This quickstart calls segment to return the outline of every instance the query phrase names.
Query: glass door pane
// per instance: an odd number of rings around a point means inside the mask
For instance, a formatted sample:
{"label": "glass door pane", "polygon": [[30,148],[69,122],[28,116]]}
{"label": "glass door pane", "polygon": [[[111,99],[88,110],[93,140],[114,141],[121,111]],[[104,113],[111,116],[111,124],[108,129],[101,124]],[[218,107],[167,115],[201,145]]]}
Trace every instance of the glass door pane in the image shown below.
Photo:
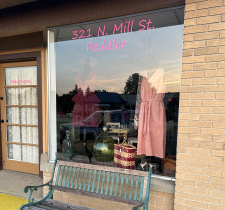
{"label": "glass door pane", "polygon": [[29,108],[23,107],[6,107],[6,115],[7,123],[14,124],[25,124],[34,125],[38,125],[38,108],[33,108],[27,107]]}
{"label": "glass door pane", "polygon": [[6,132],[7,154],[7,159],[32,163],[39,163],[38,130],[38,118],[37,95],[37,66],[28,66],[26,67],[5,68],[5,99],[6,103],[5,107],[6,125]]}
{"label": "glass door pane", "polygon": [[7,68],[5,68],[5,85],[8,86],[13,86],[30,85],[37,85],[37,67],[35,66],[29,66],[25,67]]}
{"label": "glass door pane", "polygon": [[6,105],[36,105],[38,104],[37,95],[37,87],[18,87],[14,88],[5,88],[6,101]]}

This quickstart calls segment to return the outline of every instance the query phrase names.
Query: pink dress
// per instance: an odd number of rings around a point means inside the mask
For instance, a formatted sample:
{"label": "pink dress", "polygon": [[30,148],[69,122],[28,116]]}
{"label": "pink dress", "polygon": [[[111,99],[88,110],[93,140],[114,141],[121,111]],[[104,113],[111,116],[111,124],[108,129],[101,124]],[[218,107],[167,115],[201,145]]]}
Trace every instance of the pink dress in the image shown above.
{"label": "pink dress", "polygon": [[166,136],[166,118],[165,109],[164,105],[163,100],[165,93],[165,86],[163,83],[163,77],[164,71],[160,69],[155,72],[155,73],[149,81],[146,76],[140,76],[138,96],[139,98],[139,104],[137,99],[136,114],[135,118],[136,118],[135,126],[138,130],[138,138],[137,151],[137,155],[155,156],[161,158],[165,158]]}

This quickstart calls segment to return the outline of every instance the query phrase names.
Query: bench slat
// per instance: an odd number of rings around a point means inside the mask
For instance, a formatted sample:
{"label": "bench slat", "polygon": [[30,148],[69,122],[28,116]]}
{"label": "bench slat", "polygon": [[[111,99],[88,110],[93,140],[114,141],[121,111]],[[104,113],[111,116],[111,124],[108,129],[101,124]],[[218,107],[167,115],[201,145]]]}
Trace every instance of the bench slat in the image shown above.
{"label": "bench slat", "polygon": [[[58,209],[53,206],[55,205],[47,206],[49,205],[44,205],[40,203],[41,204],[36,204],[38,205],[34,206],[45,210],[56,210]],[[62,210],[64,210],[63,207]],[[68,209],[67,208],[67,210],[68,210]]]}
{"label": "bench slat", "polygon": [[[79,168],[77,168],[77,175],[76,180],[75,189],[78,189],[79,177],[80,179],[80,173],[81,169]],[[74,181],[75,181],[75,180],[74,179]]]}
{"label": "bench slat", "polygon": [[115,195],[116,197],[117,195],[118,190],[119,178],[119,173],[115,173],[117,174],[116,182]]}
{"label": "bench slat", "polygon": [[[80,209],[85,210],[98,210],[96,209],[95,209],[87,207],[77,205],[73,204],[60,201],[50,199],[46,199],[46,201],[54,204],[58,204],[66,206]],[[75,190],[71,189],[69,190],[73,191]],[[61,188],[63,187],[59,187],[57,188]]]}
{"label": "bench slat", "polygon": [[74,166],[73,170],[73,174],[71,184],[71,188],[74,188],[74,184],[76,172],[76,168]]}
{"label": "bench slat", "polygon": [[[56,181],[53,180],[53,185],[58,185],[59,177],[61,169],[61,165],[57,166],[56,167],[57,171],[55,171],[54,178],[55,177],[56,177]],[[56,175],[57,173],[57,176],[55,176]]]}
{"label": "bench slat", "polygon": [[[136,170],[126,169],[113,167],[101,166],[101,170],[103,171],[107,171],[120,173],[127,174],[133,174],[135,175],[148,177],[148,172],[144,171],[140,171]],[[62,161],[58,160],[57,165],[71,166],[74,167],[85,168],[90,169],[99,170],[99,165],[84,164],[82,163],[72,162]]]}
{"label": "bench slat", "polygon": [[87,191],[91,192],[90,191],[92,178],[93,170],[90,170],[90,173],[88,186]]}
{"label": "bench slat", "polygon": [[94,192],[95,185],[97,176],[97,170],[94,170],[94,175],[92,188],[91,192]]}
{"label": "bench slat", "polygon": [[132,199],[133,189],[134,179],[134,175],[131,176],[131,181],[130,190],[129,199]]}
{"label": "bench slat", "polygon": [[103,171],[103,178],[101,188],[101,194],[103,194],[104,188],[105,179],[106,173],[107,172]]}
{"label": "bench slat", "polygon": [[126,182],[125,187],[124,198],[127,198],[128,185],[129,183],[128,184],[129,180],[129,175],[126,175]]}
{"label": "bench slat", "polygon": [[[80,174],[80,181],[79,190],[83,189],[82,188],[83,182],[84,172],[84,168],[82,168]],[[79,180],[78,179],[78,181],[79,181]]]}
{"label": "bench slat", "polygon": [[42,208],[37,207],[33,206],[31,206],[29,207],[24,208],[27,210],[45,210]]}
{"label": "bench slat", "polygon": [[47,202],[42,202],[39,204],[46,206],[47,206],[51,209],[54,210],[52,209],[57,210],[71,210],[71,208],[69,207],[67,207],[60,205]]}
{"label": "bench slat", "polygon": [[103,199],[112,201],[124,203],[133,205],[137,205],[141,204],[141,202],[136,200],[135,202],[135,200],[131,200],[118,197],[117,197],[106,195],[103,194],[103,195],[95,193],[73,189],[63,188],[65,187],[54,186],[53,189],[56,190],[62,191],[64,192],[71,193],[79,195],[87,196],[99,199]]}
{"label": "bench slat", "polygon": [[69,171],[68,174],[69,172],[69,177],[68,178],[66,187],[68,187],[69,189],[70,184],[72,171],[72,167],[69,167]]}
{"label": "bench slat", "polygon": [[134,200],[137,200],[138,191],[139,177],[140,176],[136,176],[136,182],[135,189]]}
{"label": "bench slat", "polygon": [[62,167],[58,165],[55,167],[55,172],[53,178],[53,185],[55,185],[57,177],[58,168]]}
{"label": "bench slat", "polygon": [[120,188],[119,197],[122,197],[123,188],[124,182],[124,174],[121,174],[121,181]]}
{"label": "bench slat", "polygon": [[140,194],[139,201],[142,201],[143,192],[144,184],[144,177],[141,177],[141,185]]}
{"label": "bench slat", "polygon": [[99,171],[98,178],[97,186],[96,193],[99,193],[99,188],[101,176],[101,171]]}
{"label": "bench slat", "polygon": [[148,177],[145,177],[144,182],[143,196],[142,202],[144,199],[145,199],[147,187],[148,179]]}
{"label": "bench slat", "polygon": [[110,177],[110,172],[108,172],[107,181],[106,179],[106,184],[105,195],[108,195],[108,190]]}
{"label": "bench slat", "polygon": [[61,173],[60,184],[59,182],[58,186],[62,186],[62,183],[64,175],[64,170],[65,166],[62,166],[61,169],[62,172]]}
{"label": "bench slat", "polygon": [[110,192],[110,196],[112,196],[113,192],[114,183],[114,179],[115,173],[113,171],[112,175],[111,184]]}
{"label": "bench slat", "polygon": [[65,172],[63,184],[63,187],[65,187],[67,182],[68,174],[68,166],[65,167]]}
{"label": "bench slat", "polygon": [[86,191],[86,187],[87,181],[89,170],[87,169],[85,169],[84,174],[85,178],[84,179],[83,190]]}

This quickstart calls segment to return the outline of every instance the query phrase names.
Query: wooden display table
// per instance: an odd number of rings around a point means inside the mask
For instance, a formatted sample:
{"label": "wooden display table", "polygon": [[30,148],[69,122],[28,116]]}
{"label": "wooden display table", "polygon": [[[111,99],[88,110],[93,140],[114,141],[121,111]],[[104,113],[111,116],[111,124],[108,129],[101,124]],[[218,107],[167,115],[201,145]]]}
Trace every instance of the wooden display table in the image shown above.
{"label": "wooden display table", "polygon": [[119,145],[120,135],[123,134],[124,135],[124,139],[127,140],[127,136],[128,134],[137,132],[138,131],[134,128],[113,128],[111,129],[112,131],[108,133],[117,133],[118,135],[118,143]]}

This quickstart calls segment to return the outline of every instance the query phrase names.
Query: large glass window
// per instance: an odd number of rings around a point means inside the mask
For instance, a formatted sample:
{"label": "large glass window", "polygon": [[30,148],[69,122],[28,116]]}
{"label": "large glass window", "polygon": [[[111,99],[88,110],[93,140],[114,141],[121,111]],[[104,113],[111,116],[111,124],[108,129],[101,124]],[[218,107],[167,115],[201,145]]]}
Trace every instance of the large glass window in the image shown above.
{"label": "large glass window", "polygon": [[[58,157],[62,159],[88,163],[145,170],[144,161],[153,164],[153,173],[174,176],[176,156],[178,117],[182,52],[184,11],[183,6],[169,9],[97,21],[48,29],[48,56],[49,64],[48,69],[49,93],[49,119],[50,159],[54,160],[56,151]],[[128,148],[125,152],[122,148]]]}

